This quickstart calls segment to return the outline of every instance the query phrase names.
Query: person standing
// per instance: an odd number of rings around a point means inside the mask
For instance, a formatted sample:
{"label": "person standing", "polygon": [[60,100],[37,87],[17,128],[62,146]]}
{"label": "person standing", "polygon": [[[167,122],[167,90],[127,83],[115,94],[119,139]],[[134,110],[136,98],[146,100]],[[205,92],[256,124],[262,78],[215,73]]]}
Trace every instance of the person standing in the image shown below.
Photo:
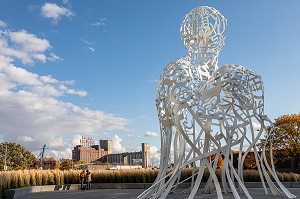
{"label": "person standing", "polygon": [[80,173],[80,177],[81,189],[82,191],[84,188],[84,184],[86,173],[85,175],[85,170],[84,170]]}
{"label": "person standing", "polygon": [[87,190],[91,190],[91,183],[92,179],[91,176],[91,172],[88,170],[86,170],[86,178],[87,186]]}
{"label": "person standing", "polygon": [[85,172],[83,169],[82,171],[79,175],[81,187],[81,190],[83,190],[83,188],[85,177]]}

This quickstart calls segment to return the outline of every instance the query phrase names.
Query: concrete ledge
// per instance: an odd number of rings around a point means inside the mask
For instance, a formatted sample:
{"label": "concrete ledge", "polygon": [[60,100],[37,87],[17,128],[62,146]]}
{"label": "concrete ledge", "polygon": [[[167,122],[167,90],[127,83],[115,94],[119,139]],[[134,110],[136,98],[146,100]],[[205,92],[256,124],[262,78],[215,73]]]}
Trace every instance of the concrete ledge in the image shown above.
{"label": "concrete ledge", "polygon": [[8,197],[9,199],[13,199],[22,197],[28,194],[39,192],[53,191],[64,190],[78,190],[80,186],[81,185],[75,184],[67,184],[65,185],[49,185],[39,186],[25,187],[21,188],[11,189],[7,191]]}
{"label": "concrete ledge", "polygon": [[[36,186],[11,189],[7,191],[8,197],[10,199],[20,198],[26,195],[37,192],[57,191],[64,190],[80,190],[81,188],[80,184],[66,184],[64,185],[54,185]],[[149,188],[152,184],[153,183],[92,183],[92,189],[145,189]],[[246,182],[244,183],[247,188],[262,188],[262,183],[260,182]],[[283,185],[287,188],[300,188],[300,182],[283,182]],[[183,183],[178,186],[180,188],[189,188],[191,184],[192,183],[186,182],[188,183]],[[205,182],[201,182],[200,187],[202,188],[204,187],[206,183]],[[235,182],[236,186],[239,184]]]}
{"label": "concrete ledge", "polygon": [[293,182],[291,183],[292,187],[293,188],[300,188],[300,182]]}
{"label": "concrete ledge", "polygon": [[103,189],[122,189],[123,187],[123,183],[102,183],[104,184],[100,184],[100,188]]}

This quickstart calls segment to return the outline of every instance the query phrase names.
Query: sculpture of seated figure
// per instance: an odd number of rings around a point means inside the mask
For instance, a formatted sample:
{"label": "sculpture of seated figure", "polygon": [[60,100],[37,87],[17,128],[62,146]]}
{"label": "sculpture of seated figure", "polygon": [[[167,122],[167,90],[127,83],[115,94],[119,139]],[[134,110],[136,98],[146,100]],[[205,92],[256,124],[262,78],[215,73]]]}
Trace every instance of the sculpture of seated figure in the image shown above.
{"label": "sculpture of seated figure", "polygon": [[[205,6],[201,6],[193,9],[186,15],[181,25],[180,32],[184,44],[189,52],[183,57],[173,61],[165,67],[161,75],[157,90],[157,106],[161,135],[161,156],[158,176],[152,186],[141,194],[138,198],[166,198],[180,183],[181,169],[189,165],[193,165],[191,180],[191,185],[189,189],[189,199],[194,198],[206,169],[210,175],[203,192],[208,193],[212,192],[214,187],[218,199],[224,198],[222,192],[227,193],[232,192],[235,199],[239,199],[241,194],[245,194],[248,199],[253,198],[243,183],[243,163],[248,153],[253,149],[257,167],[265,193],[268,194],[267,185],[273,195],[282,195],[288,198],[296,198],[283,185],[276,175],[273,163],[269,165],[265,153],[265,145],[260,154],[256,145],[260,137],[266,132],[268,142],[272,142],[272,127],[268,132],[265,125],[272,126],[272,123],[264,113],[264,99],[263,80],[255,72],[238,65],[228,65],[218,68],[218,56],[224,45],[224,33],[227,23],[226,19],[220,12],[213,8]],[[221,156],[225,157],[221,172],[221,184],[218,180],[216,173],[217,161],[213,161],[211,157],[217,160]],[[239,149],[237,171],[233,166],[233,159],[232,148]],[[174,161],[173,170],[167,173],[170,160]],[[255,129],[253,124],[260,124],[260,129]],[[277,186],[271,181],[271,176],[276,182]],[[233,184],[236,180],[238,187]],[[198,165],[200,170],[195,170]]]}

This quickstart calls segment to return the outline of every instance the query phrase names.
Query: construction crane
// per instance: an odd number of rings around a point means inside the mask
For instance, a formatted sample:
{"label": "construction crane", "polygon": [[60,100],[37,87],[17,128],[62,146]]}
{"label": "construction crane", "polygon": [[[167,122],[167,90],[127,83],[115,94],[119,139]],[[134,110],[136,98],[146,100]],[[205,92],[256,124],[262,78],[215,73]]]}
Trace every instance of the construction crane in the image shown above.
{"label": "construction crane", "polygon": [[45,147],[47,146],[45,144],[42,149],[41,147],[42,150],[40,154],[37,158],[41,157],[40,158],[40,168],[43,169],[43,161],[44,157],[45,149],[49,149]]}

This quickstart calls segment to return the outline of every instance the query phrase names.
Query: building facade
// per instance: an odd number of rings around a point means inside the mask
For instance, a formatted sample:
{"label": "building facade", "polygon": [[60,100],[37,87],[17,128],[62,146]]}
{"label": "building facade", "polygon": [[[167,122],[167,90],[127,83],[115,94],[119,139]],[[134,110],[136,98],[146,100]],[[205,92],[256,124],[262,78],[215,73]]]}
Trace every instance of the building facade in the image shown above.
{"label": "building facade", "polygon": [[142,164],[143,168],[146,168],[150,166],[150,145],[147,143],[142,143]]}
{"label": "building facade", "polygon": [[92,138],[88,137],[82,136],[82,138],[80,141],[80,145],[76,145],[72,151],[72,159],[74,162],[79,161],[83,161],[87,163],[90,163],[95,161],[108,154],[108,152],[102,148],[101,149],[100,145],[95,145],[95,143]]}
{"label": "building facade", "polygon": [[109,163],[119,165],[125,165],[140,164],[144,168],[150,167],[150,145],[147,143],[142,143],[142,150],[137,152],[112,153],[112,140],[100,140],[99,143],[100,145],[95,144],[94,140],[90,137],[82,136],[82,139],[80,139],[80,145],[76,145],[72,151],[72,162],[84,161],[86,163],[94,163],[99,161],[103,163]]}
{"label": "building facade", "polygon": [[107,151],[107,154],[112,154],[112,140],[100,140],[100,147],[106,151]]}
{"label": "building facade", "polygon": [[132,165],[133,163],[137,163],[141,164],[143,168],[147,168],[150,167],[150,145],[146,143],[142,143],[142,151],[136,152],[130,152],[118,153],[108,154],[104,156],[99,160],[104,163],[109,163],[119,165]]}

